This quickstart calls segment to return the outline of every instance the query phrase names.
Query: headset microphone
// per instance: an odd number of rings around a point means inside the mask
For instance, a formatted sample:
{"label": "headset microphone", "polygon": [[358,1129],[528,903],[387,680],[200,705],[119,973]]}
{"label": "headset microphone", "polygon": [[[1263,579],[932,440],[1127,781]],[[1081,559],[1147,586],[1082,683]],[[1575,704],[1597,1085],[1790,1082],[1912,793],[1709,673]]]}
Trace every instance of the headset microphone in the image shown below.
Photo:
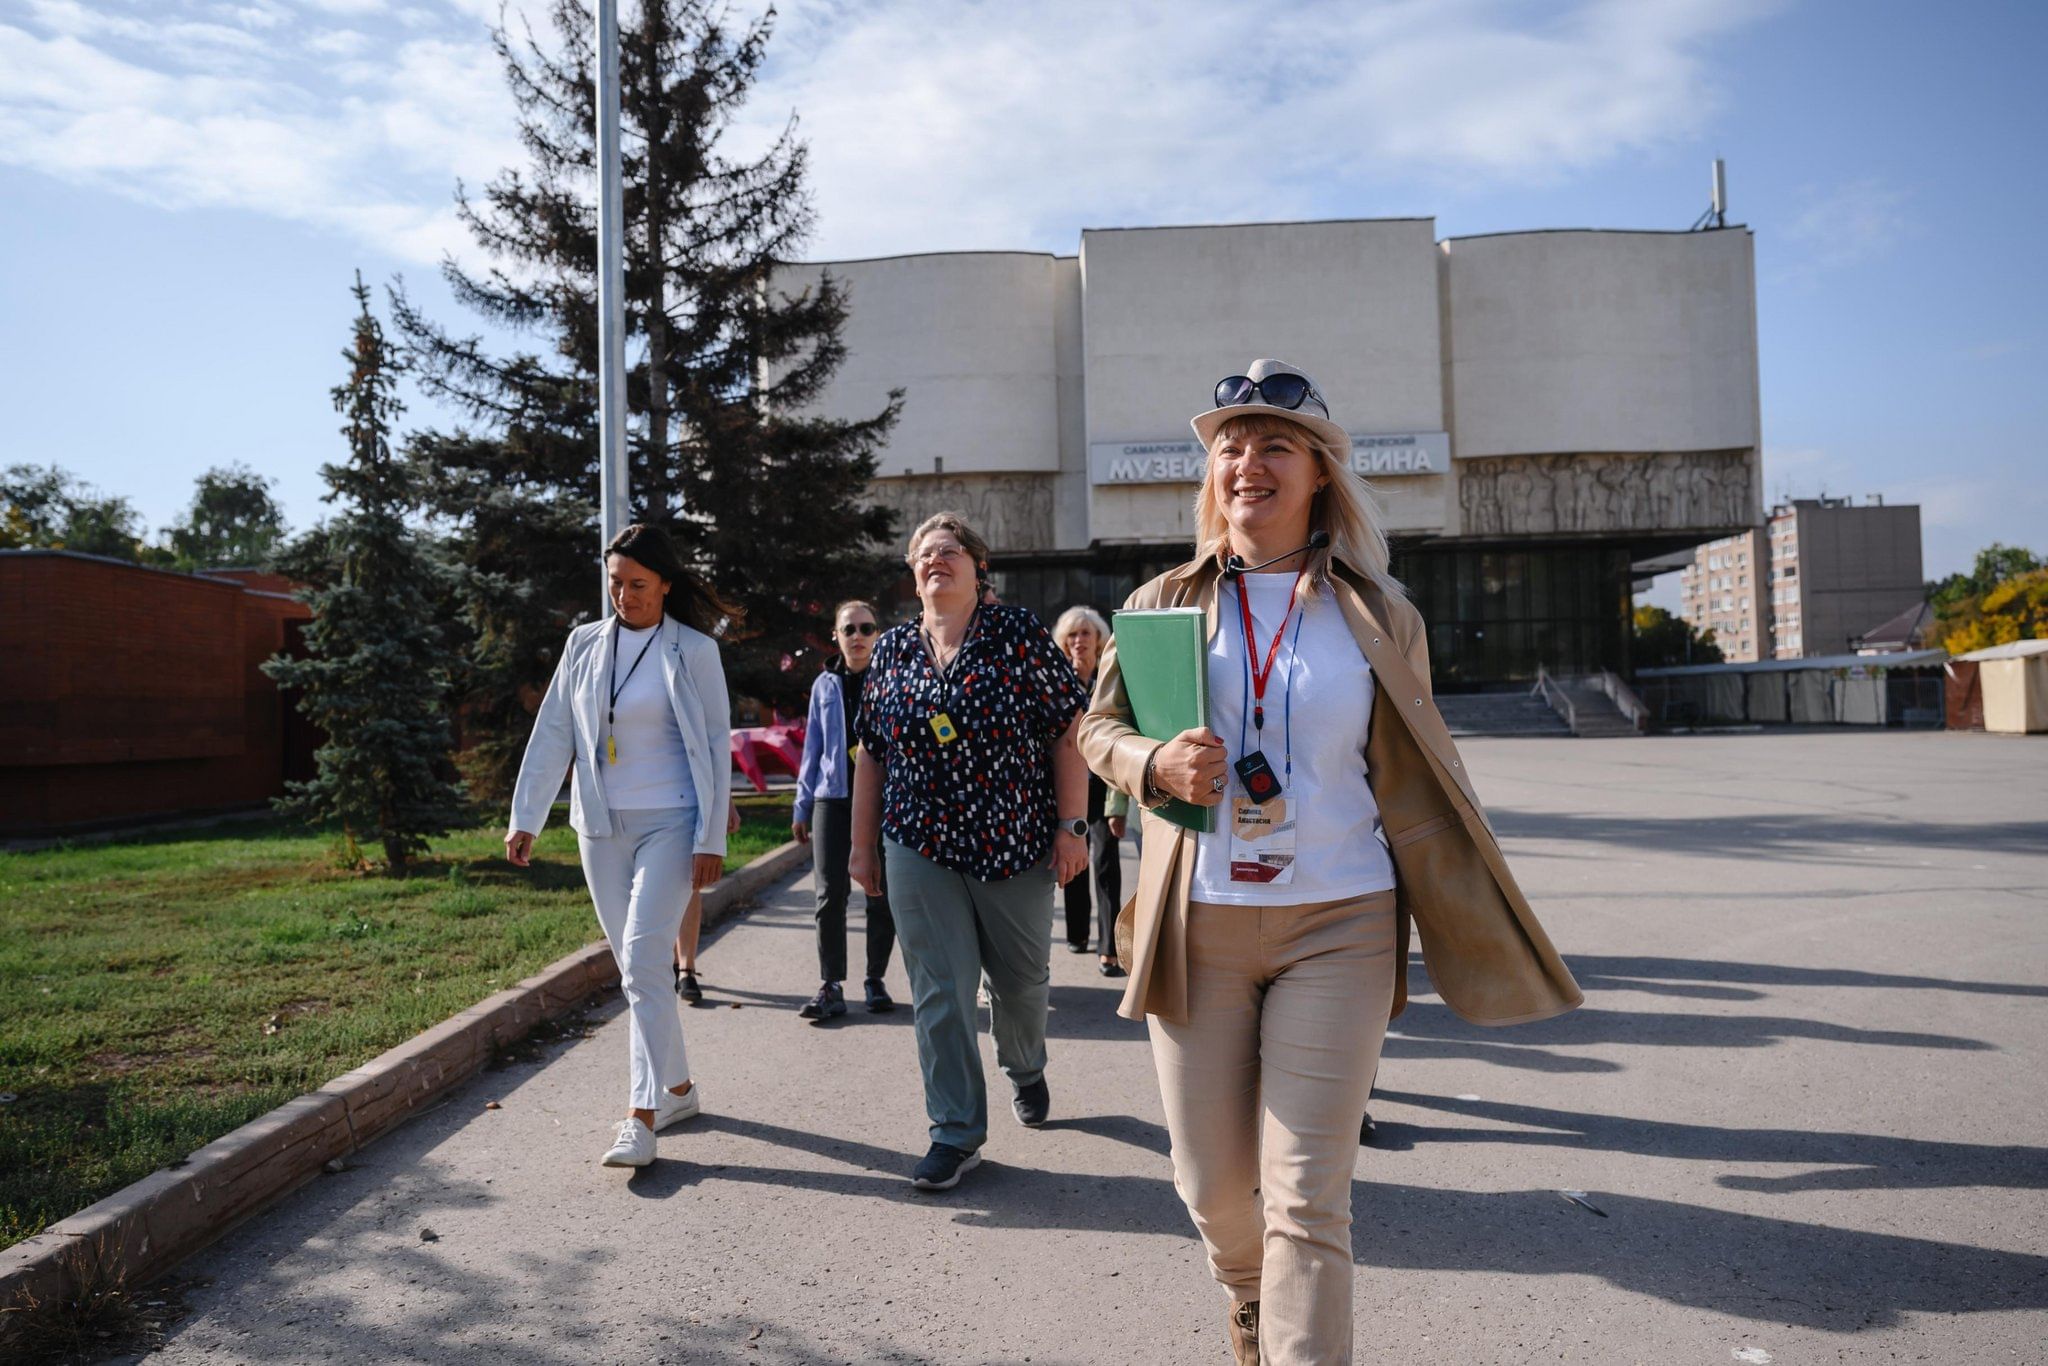
{"label": "headset microphone", "polygon": [[1316,530],[1303,547],[1282,554],[1256,565],[1246,565],[1239,556],[1233,555],[1227,558],[1223,574],[1226,579],[1232,579],[1245,573],[1255,572],[1294,555],[1326,548],[1332,542],[1328,531]]}

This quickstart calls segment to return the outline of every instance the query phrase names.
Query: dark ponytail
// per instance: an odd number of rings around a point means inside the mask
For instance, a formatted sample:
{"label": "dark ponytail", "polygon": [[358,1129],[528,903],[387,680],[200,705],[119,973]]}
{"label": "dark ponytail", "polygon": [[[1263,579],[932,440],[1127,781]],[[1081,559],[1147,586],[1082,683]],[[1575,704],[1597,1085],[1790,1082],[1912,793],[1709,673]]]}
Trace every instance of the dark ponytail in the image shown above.
{"label": "dark ponytail", "polygon": [[665,599],[666,614],[707,635],[717,635],[723,623],[735,623],[744,618],[744,610],[721,596],[701,576],[684,566],[671,537],[661,527],[637,522],[623,529],[606,547],[606,558],[614,553],[636,561],[671,584]]}

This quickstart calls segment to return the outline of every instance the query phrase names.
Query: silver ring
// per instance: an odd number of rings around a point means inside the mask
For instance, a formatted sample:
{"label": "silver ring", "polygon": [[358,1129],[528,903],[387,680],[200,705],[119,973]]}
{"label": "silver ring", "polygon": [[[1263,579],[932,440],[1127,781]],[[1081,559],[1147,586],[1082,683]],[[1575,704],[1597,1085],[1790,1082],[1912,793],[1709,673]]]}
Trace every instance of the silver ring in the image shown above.
{"label": "silver ring", "polygon": [[1212,790],[1220,793],[1225,790],[1227,783],[1226,778],[1219,776],[1211,779],[1211,784]]}

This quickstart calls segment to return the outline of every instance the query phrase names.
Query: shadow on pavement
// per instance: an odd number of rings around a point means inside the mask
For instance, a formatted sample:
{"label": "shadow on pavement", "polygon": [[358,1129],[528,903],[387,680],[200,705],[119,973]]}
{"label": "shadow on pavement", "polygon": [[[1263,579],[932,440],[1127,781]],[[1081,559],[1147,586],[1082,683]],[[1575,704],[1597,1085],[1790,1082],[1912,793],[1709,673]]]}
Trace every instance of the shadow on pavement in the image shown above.
{"label": "shadow on pavement", "polygon": [[[1437,1001],[1412,1001],[1392,1026],[1403,1038],[1389,1041],[1391,1056],[1478,1056],[1507,1065],[1542,1070],[1566,1070],[1534,1059],[1521,1060],[1525,1045],[1585,1046],[1619,1044],[1655,1047],[1766,1048],[1789,1038],[1878,1046],[1969,1051],[1993,1051],[1996,1045],[1966,1037],[1913,1031],[1876,1030],[1782,1016],[1716,1015],[1655,1011],[1638,1012],[1586,1007],[1553,1019],[1514,1026],[1512,1043],[1502,1042],[1499,1031],[1466,1023]],[[1447,1041],[1488,1051],[1470,1054],[1430,1053],[1427,1045]],[[1404,1045],[1398,1053],[1391,1045]]]}
{"label": "shadow on pavement", "polygon": [[[1902,1236],[1856,1231],[1609,1192],[1587,1193],[1606,1218],[1596,1218],[1547,1190],[1486,1193],[1359,1182],[1354,1185],[1354,1244],[1366,1303],[1373,1299],[1371,1268],[1438,1270],[1518,1276],[1592,1275],[1624,1291],[1759,1322],[1851,1333],[1897,1326],[1908,1313],[1941,1315],[2048,1308],[2048,1258]],[[1614,1360],[1636,1359],[1617,1342]]]}
{"label": "shadow on pavement", "polygon": [[1663,854],[1818,864],[1870,864],[1870,850],[1940,849],[2037,855],[2048,843],[2048,821],[2013,821],[1958,825],[1787,811],[1768,814],[1650,818],[1495,807],[1488,812],[1497,834],[1504,840],[1552,840],[1639,850],[1649,848]]}
{"label": "shadow on pavement", "polygon": [[[512,1270],[497,1273],[458,1263],[448,1256],[459,1235],[419,1237],[443,1222],[441,1212],[490,1204],[503,1198],[483,1182],[458,1177],[444,1164],[427,1161],[397,1180],[367,1167],[360,1176],[394,1186],[395,1208],[372,1221],[353,1214],[323,1225],[256,1283],[241,1287],[238,1296],[261,1312],[234,1311],[231,1329],[203,1316],[172,1327],[169,1342],[215,1350],[232,1360],[489,1363],[493,1366],[578,1366],[608,1360],[798,1366],[820,1360],[816,1331],[740,1314],[693,1313],[687,1297],[658,1297],[632,1309],[627,1342],[608,1333],[626,1323],[593,1287],[598,1269],[636,1254],[631,1246],[565,1244],[511,1253]],[[841,1328],[835,1333],[832,1359],[931,1366],[935,1359],[905,1349],[882,1331]],[[730,1174],[668,1161],[631,1177],[636,1195],[644,1184],[676,1187]],[[809,1138],[798,1131],[726,1121],[721,1127],[784,1143]],[[371,1322],[360,1313],[365,1301],[380,1302],[385,1318]],[[338,1294],[314,1287],[328,1276],[348,1283]],[[1038,1353],[1036,1359],[1062,1366],[1058,1356]],[[326,1179],[345,1183],[359,1178],[347,1174]],[[364,1296],[365,1281],[382,1292]],[[821,1152],[839,1145],[818,1139]]]}
{"label": "shadow on pavement", "polygon": [[1846,1132],[1721,1127],[1573,1112],[1500,1102],[1470,1101],[1381,1089],[1375,1100],[1523,1127],[1517,1129],[1440,1127],[1397,1123],[1380,1123],[1376,1147],[1470,1143],[1552,1146],[1708,1162],[1794,1164],[1818,1169],[1781,1176],[1723,1175],[1717,1181],[1724,1188],[1777,1193],[1823,1190],[1884,1190],[1976,1187],[2048,1190],[2048,1148],[1935,1141]]}
{"label": "shadow on pavement", "polygon": [[1567,954],[1565,960],[1583,989],[1631,990],[1654,994],[1729,1000],[1761,1000],[1766,993],[1728,984],[1764,986],[1811,986],[1933,990],[2048,998],[2048,986],[2022,983],[1981,982],[1853,970],[1659,957],[1631,957]]}

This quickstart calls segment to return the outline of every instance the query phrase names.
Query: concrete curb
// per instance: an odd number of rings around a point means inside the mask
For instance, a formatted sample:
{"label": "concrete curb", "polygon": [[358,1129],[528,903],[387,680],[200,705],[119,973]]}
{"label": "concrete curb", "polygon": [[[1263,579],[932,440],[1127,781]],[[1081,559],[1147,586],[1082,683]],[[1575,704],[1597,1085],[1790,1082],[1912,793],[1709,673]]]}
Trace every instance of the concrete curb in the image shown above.
{"label": "concrete curb", "polygon": [[[325,1163],[356,1151],[421,1112],[484,1066],[497,1051],[598,993],[615,987],[620,976],[607,944],[599,940],[313,1091],[302,1095],[195,1151],[182,1163],[159,1170],[0,1253],[0,1310],[68,1301],[89,1268],[98,1268],[100,1284],[117,1275],[132,1286],[141,1285],[313,1178]],[[809,847],[790,841],[727,876],[704,896],[704,925],[709,929],[810,860]]]}

